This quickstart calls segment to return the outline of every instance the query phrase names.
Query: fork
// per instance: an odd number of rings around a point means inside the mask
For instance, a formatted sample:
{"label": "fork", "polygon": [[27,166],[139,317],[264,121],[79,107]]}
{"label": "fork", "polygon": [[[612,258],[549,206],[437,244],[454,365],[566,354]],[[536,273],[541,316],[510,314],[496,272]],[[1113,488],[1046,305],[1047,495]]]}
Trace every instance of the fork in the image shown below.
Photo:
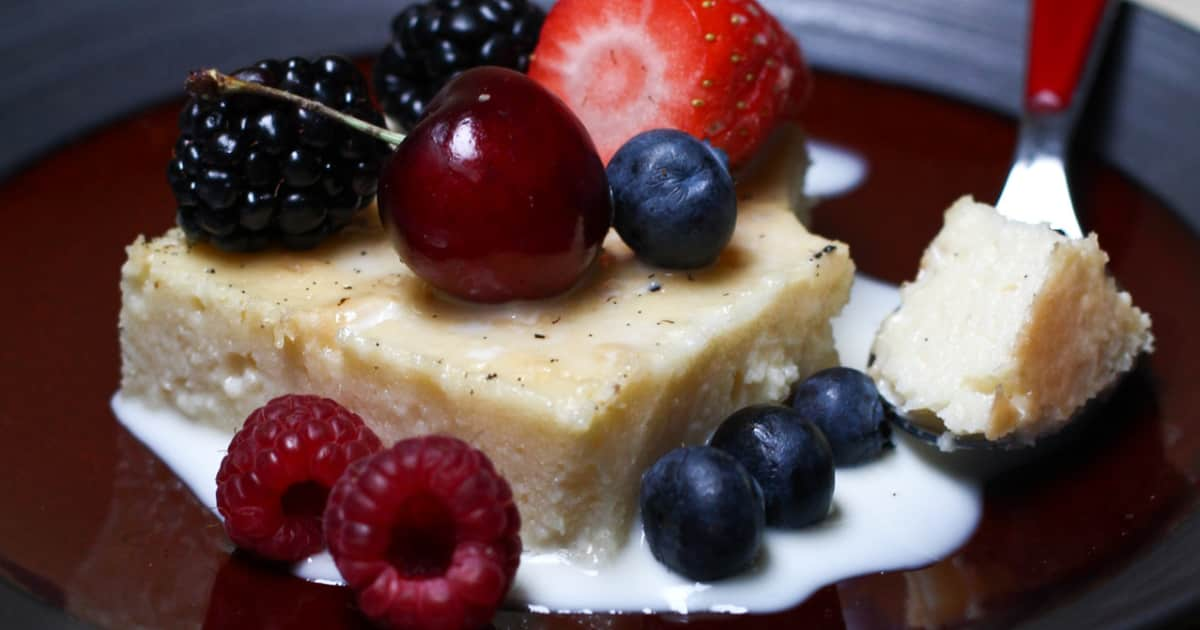
{"label": "fork", "polygon": [[1006,217],[1029,223],[1044,223],[1072,238],[1081,238],[1083,233],[1070,193],[1065,170],[1069,141],[1104,49],[1104,43],[1115,19],[1119,0],[1032,0],[1026,76],[1018,141],[1012,166],[997,204],[998,211]]}

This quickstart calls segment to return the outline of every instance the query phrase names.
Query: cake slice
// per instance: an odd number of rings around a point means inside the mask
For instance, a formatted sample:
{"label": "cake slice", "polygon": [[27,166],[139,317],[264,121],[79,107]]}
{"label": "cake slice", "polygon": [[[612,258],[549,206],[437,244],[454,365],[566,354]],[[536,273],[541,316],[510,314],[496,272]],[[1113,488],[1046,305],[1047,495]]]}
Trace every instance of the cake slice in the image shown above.
{"label": "cake slice", "polygon": [[1137,309],[1106,272],[1107,256],[1100,248],[1095,234],[1074,241],[1042,225],[1033,225],[1006,219],[989,206],[964,196],[947,209],[943,228],[925,251],[917,278],[901,288],[901,307],[883,322],[875,339],[869,371],[889,399],[912,418],[931,413],[955,434],[981,434],[991,440],[1011,435],[1027,440],[1060,427],[1082,406],[1131,368],[1138,354],[1153,350],[1149,316]]}
{"label": "cake slice", "polygon": [[402,437],[438,432],[462,437],[487,452],[512,485],[522,514],[525,546],[603,557],[624,543],[635,508],[639,474],[661,454],[683,443],[699,443],[729,412],[751,403],[782,400],[796,380],[837,362],[829,320],[845,304],[854,269],[846,247],[808,233],[778,196],[745,191],[734,239],[715,266],[685,274],[643,266],[612,233],[598,265],[575,291],[553,300],[488,306],[452,302],[434,293],[402,264],[373,213],[313,251],[234,255],[203,245],[189,245],[178,228],[150,241],[139,237],[129,248],[121,279],[122,394],[232,433],[252,409],[285,392],[330,396],[360,414],[387,444]]}

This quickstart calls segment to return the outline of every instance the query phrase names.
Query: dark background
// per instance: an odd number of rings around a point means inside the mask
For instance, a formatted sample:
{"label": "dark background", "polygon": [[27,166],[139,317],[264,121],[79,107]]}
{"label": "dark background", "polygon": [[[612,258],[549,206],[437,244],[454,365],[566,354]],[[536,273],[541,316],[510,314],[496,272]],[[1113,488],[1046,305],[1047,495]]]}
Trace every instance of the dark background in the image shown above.
{"label": "dark background", "polygon": [[[152,0],[10,0],[0,4],[0,134],[0,179],[28,161],[102,123],[179,93],[186,70],[204,65],[229,69],[266,56],[312,55],[325,52],[374,53],[388,40],[388,18],[407,2],[396,0],[321,1],[317,0],[207,0],[203,2],[164,2]],[[1016,112],[1021,83],[1027,3],[1015,0],[763,0],[797,34],[815,66],[932,89],[1001,111]],[[1085,121],[1095,132],[1083,134],[1105,156],[1185,214],[1193,227],[1200,227],[1200,178],[1191,176],[1198,166],[1191,148],[1200,144],[1200,34],[1148,10],[1129,5],[1123,13],[1108,60],[1100,71],[1093,110]]]}

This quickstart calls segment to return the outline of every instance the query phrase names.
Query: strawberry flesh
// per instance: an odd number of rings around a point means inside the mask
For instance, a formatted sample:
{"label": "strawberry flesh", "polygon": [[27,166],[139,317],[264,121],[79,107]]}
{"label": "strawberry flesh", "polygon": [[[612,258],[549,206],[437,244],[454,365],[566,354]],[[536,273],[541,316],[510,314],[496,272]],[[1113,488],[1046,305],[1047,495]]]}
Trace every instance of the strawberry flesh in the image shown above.
{"label": "strawberry flesh", "polygon": [[564,99],[587,127],[605,163],[624,141],[641,131],[664,126],[690,128],[694,113],[689,99],[680,96],[698,91],[703,67],[695,62],[705,54],[704,40],[695,36],[701,29],[693,3],[675,1],[629,2],[597,2],[593,0],[561,0],[547,17],[529,74]]}
{"label": "strawberry flesh", "polygon": [[797,44],[776,20],[753,0],[650,0],[646,2],[597,2],[593,0],[560,0],[549,13],[528,74],[562,98],[584,122],[605,162],[625,141],[643,131],[658,128],[677,128],[725,149],[735,167],[747,161],[781,119],[793,117],[807,95],[810,79]]}

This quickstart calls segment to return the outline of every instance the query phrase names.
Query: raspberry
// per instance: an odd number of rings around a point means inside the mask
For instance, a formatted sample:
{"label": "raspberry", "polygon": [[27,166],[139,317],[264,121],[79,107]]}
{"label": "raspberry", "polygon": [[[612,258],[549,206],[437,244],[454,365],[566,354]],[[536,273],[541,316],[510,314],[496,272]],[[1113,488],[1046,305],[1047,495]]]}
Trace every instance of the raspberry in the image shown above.
{"label": "raspberry", "polygon": [[316,396],[289,395],[277,398],[251,413],[240,430],[235,434],[217,475],[217,504],[228,535],[235,544],[268,559],[290,562],[300,560],[325,548],[321,515],[330,489],[350,463],[382,449],[381,441],[363,422],[361,418],[334,401]]}
{"label": "raspberry", "polygon": [[393,447],[354,463],[332,489],[324,517],[329,549],[343,577],[356,593],[363,613],[397,628],[425,630],[479,628],[489,621],[512,583],[520,557],[519,517],[508,482],[496,472],[487,456],[460,440],[443,436],[430,436],[399,441]]}

